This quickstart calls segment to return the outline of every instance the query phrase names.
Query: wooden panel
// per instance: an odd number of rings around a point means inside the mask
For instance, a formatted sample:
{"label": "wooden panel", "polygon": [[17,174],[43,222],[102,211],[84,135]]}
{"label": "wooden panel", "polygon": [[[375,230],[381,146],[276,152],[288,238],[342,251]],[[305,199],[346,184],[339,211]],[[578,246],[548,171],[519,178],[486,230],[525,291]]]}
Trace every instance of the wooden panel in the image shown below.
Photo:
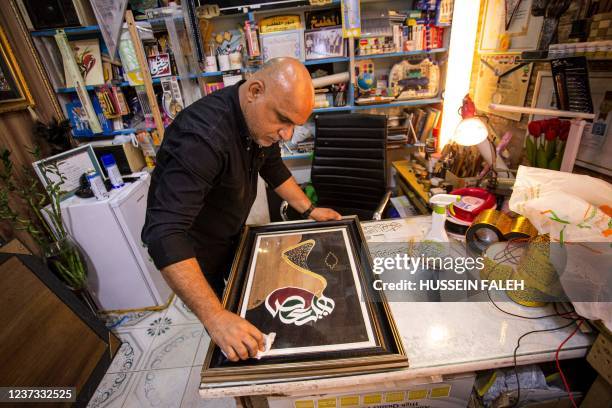
{"label": "wooden panel", "polygon": [[15,385],[24,386],[77,386],[77,394],[87,381],[106,350],[105,339],[101,338],[67,306],[15,256],[0,265],[0,292],[2,296],[0,303],[0,328],[0,342],[2,349],[0,353],[0,384],[7,386]]}
{"label": "wooden panel", "polygon": [[19,240],[15,239],[14,239],[9,242],[3,246],[0,247],[0,253],[15,254],[31,255],[31,253]]}

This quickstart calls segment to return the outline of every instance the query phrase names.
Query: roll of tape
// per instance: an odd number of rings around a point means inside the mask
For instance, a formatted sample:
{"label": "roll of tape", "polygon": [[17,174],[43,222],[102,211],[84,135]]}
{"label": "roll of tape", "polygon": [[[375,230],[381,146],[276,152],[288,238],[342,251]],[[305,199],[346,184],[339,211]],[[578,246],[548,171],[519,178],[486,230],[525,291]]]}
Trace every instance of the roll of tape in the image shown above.
{"label": "roll of tape", "polygon": [[465,236],[469,227],[468,226],[455,223],[447,219],[445,222],[445,228],[447,232],[461,236]]}
{"label": "roll of tape", "polygon": [[485,210],[477,216],[472,224],[468,229],[466,235],[466,244],[469,250],[474,254],[481,255],[491,244],[505,240],[505,234],[509,233],[513,221],[506,215],[496,210]]}
{"label": "roll of tape", "polygon": [[505,239],[508,240],[520,238],[529,238],[534,237],[539,234],[537,230],[526,217],[518,216],[512,220],[511,224],[510,229],[504,236]]}

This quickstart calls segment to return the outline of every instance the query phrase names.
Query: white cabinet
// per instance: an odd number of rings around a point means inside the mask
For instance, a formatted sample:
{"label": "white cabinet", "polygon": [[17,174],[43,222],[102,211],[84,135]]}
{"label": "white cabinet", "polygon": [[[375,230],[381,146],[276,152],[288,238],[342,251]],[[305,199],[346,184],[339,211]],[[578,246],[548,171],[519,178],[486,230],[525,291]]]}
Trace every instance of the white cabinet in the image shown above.
{"label": "white cabinet", "polygon": [[105,311],[149,308],[164,306],[172,293],[160,273],[154,265],[141,241],[140,233],[144,224],[150,175],[144,174],[140,179],[117,190],[111,191],[109,199],[99,201],[94,198],[86,199],[72,197],[62,202],[62,212],[67,230],[82,248],[88,260],[89,286],[92,295],[100,308]]}

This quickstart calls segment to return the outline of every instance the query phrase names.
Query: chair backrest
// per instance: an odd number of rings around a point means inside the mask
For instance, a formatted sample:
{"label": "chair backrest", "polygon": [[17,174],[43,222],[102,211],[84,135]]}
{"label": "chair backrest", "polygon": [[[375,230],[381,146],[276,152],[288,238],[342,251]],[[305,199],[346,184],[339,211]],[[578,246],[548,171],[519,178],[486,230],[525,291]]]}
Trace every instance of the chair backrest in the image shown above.
{"label": "chair backrest", "polygon": [[386,190],[387,182],[386,161],[387,117],[383,115],[361,114],[328,114],[315,116],[316,129],[314,155],[312,166],[311,178],[319,199],[318,205],[333,208],[343,215],[357,215],[362,219],[370,219]]}

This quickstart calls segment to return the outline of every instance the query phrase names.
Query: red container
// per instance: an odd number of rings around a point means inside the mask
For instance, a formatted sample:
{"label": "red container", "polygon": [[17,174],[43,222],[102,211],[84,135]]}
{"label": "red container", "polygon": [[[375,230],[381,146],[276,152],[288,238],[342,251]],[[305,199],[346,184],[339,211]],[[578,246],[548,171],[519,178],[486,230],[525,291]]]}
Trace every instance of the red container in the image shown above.
{"label": "red container", "polygon": [[452,190],[450,194],[458,195],[463,198],[457,203],[449,207],[449,212],[458,219],[471,223],[479,213],[487,209],[495,208],[496,204],[495,196],[486,190],[486,189],[474,187],[469,187]]}

